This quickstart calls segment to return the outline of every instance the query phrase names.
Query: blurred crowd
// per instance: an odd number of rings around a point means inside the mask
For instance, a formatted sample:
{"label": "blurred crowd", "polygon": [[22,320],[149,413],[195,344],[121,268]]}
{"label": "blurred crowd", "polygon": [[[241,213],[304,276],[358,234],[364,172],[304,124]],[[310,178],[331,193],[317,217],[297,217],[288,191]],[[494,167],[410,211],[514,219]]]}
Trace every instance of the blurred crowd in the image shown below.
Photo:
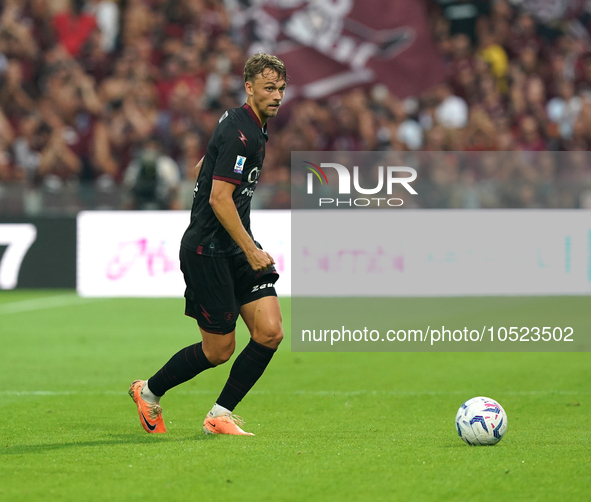
{"label": "blurred crowd", "polygon": [[[223,111],[244,103],[242,71],[248,44],[234,30],[223,0],[3,0],[0,13],[0,211],[20,210],[33,214],[48,209],[74,211],[85,208],[179,209],[191,207],[194,170]],[[269,125],[271,137],[255,203],[260,208],[290,208],[290,151],[367,150],[487,152],[530,151],[585,152],[591,145],[591,7],[586,0],[427,0],[428,19],[447,71],[443,82],[424,95],[399,98],[379,84],[320,101],[307,100],[289,104]],[[591,181],[590,156],[581,154],[575,162],[559,162],[562,157],[549,155],[547,166],[511,167],[492,162],[477,170],[472,163],[457,163],[456,169],[430,168],[420,174],[429,190],[419,200],[418,207],[586,207]],[[483,197],[503,181],[520,183],[518,197]],[[573,189],[575,196],[547,195],[553,186]],[[453,197],[456,193],[471,193],[479,196]]]}

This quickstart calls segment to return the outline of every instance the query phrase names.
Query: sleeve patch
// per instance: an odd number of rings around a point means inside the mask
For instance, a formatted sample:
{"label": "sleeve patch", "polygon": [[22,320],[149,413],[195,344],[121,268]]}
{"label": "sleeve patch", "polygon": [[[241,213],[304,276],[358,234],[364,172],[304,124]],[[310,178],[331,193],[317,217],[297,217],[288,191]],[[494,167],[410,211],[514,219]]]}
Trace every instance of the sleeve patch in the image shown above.
{"label": "sleeve patch", "polygon": [[242,174],[245,162],[246,162],[246,157],[245,157],[238,155],[235,164],[234,169],[234,173]]}

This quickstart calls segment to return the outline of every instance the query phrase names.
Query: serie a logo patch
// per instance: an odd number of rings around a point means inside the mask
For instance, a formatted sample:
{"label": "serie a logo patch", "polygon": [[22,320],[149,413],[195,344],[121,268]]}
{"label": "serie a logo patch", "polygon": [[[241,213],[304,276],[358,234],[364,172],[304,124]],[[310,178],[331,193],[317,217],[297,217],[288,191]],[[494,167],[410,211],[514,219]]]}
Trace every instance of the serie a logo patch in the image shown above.
{"label": "serie a logo patch", "polygon": [[245,157],[238,155],[236,161],[234,168],[234,173],[242,174],[245,162],[246,162],[246,157]]}

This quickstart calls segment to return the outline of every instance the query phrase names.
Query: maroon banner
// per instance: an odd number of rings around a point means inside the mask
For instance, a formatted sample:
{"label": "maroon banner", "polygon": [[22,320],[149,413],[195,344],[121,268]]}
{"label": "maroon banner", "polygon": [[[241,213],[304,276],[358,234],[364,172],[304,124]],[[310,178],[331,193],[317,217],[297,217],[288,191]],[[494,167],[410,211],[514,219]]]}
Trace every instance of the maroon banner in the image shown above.
{"label": "maroon banner", "polygon": [[444,74],[442,61],[427,26],[425,0],[332,0],[327,1],[259,0],[246,9],[236,13],[235,21],[248,28],[248,36],[251,42],[250,53],[261,50],[275,54],[285,62],[289,77],[289,97],[321,98],[355,87],[383,83],[399,98],[420,94],[443,80]]}

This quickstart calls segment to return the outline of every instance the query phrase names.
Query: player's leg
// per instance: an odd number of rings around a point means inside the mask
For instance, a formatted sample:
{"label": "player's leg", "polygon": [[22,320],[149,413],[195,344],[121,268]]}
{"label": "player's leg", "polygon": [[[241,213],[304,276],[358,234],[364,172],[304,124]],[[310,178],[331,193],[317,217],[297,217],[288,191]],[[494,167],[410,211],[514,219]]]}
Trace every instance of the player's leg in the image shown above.
{"label": "player's leg", "polygon": [[282,318],[277,296],[267,296],[242,306],[241,311],[241,316],[244,320],[250,332],[251,338],[249,342],[236,359],[232,367],[228,380],[217,401],[218,404],[232,411],[250,390],[262,375],[271,360],[283,338]]}
{"label": "player's leg", "polygon": [[149,391],[157,398],[163,396],[165,392],[178,385],[193,378],[203,371],[227,361],[232,355],[235,345],[235,323],[239,310],[232,287],[232,278],[229,261],[219,258],[214,258],[199,255],[185,248],[180,249],[180,263],[186,285],[185,295],[185,314],[196,319],[202,336],[202,342],[186,347],[173,356],[148,382]]}
{"label": "player's leg", "polygon": [[201,328],[200,328],[202,339],[202,346],[205,357],[215,366],[222,364],[228,361],[234,352],[235,348],[235,330],[227,334],[223,335],[208,332]]}
{"label": "player's leg", "polygon": [[130,394],[138,406],[138,411],[142,425],[147,432],[154,433],[162,433],[166,431],[162,416],[162,409],[160,405],[160,398],[169,390],[195,377],[201,372],[225,362],[232,356],[235,346],[235,331],[222,335],[208,332],[200,327],[203,341],[184,348],[178,352],[154,375],[147,381],[140,380],[133,382],[130,388]]}
{"label": "player's leg", "polygon": [[[181,253],[181,266],[187,286],[185,293],[185,314],[196,319],[203,337],[203,341],[184,348],[172,356],[166,364],[147,381],[136,380],[130,388],[130,394],[136,403],[142,425],[147,432],[166,432],[159,400],[168,390],[195,377],[201,372],[227,361],[232,355],[235,345],[235,323],[239,310],[232,290],[227,288],[229,272],[224,261],[211,258],[201,257],[182,248]],[[212,288],[196,287],[205,283]],[[215,286],[215,295],[211,292]]]}
{"label": "player's leg", "polygon": [[247,434],[235,422],[235,417],[231,416],[234,409],[260,378],[271,360],[283,338],[282,318],[278,300],[276,296],[265,296],[242,306],[240,313],[251,333],[251,339],[247,345],[234,362],[228,379],[214,407],[204,422],[204,431],[208,433]]}
{"label": "player's leg", "polygon": [[240,314],[248,328],[252,339],[259,344],[272,350],[276,350],[283,339],[283,331],[281,310],[277,296],[266,296],[242,306],[240,312]]}
{"label": "player's leg", "polygon": [[278,300],[276,296],[268,296],[242,306],[241,315],[250,331],[251,337],[250,341],[236,359],[232,367],[228,380],[217,401],[218,404],[231,411],[235,408],[262,375],[277,349],[283,338],[282,318]]}
{"label": "player's leg", "polygon": [[153,376],[149,379],[147,385],[149,397],[158,401],[167,391],[193,378],[203,371],[210,368],[226,362],[234,352],[235,342],[235,331],[222,335],[209,332],[200,327],[200,331],[203,338],[202,342],[191,345],[180,350]]}

